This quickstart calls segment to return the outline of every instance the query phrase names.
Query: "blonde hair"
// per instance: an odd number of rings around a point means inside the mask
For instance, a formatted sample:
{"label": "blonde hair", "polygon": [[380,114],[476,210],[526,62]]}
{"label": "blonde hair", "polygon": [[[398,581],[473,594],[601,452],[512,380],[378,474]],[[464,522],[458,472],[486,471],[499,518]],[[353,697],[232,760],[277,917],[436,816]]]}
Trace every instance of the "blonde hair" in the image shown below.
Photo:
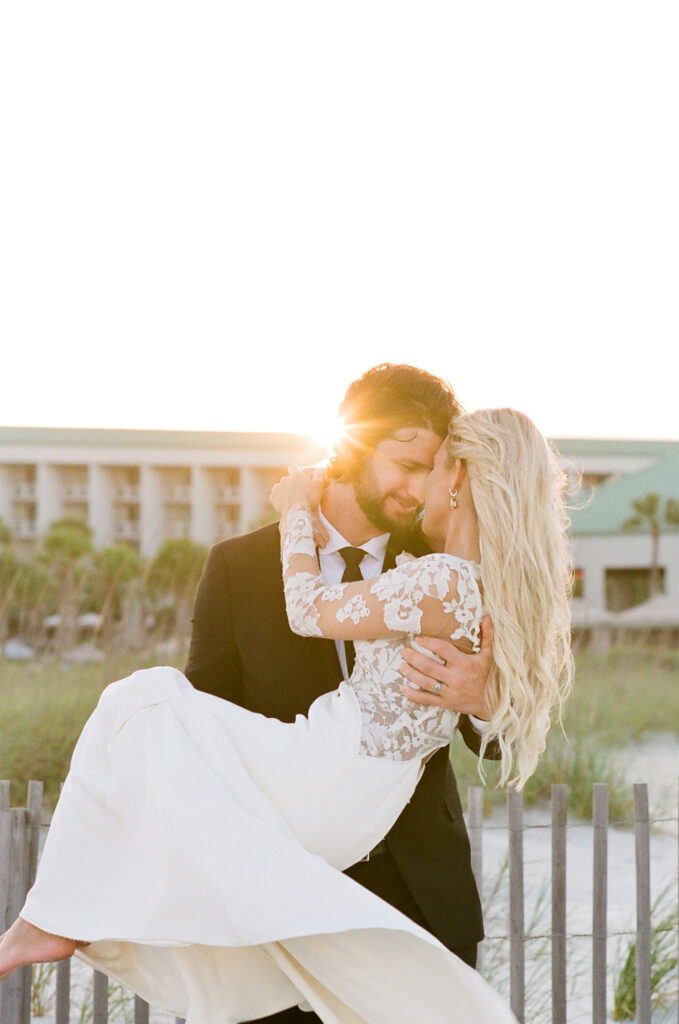
{"label": "blonde hair", "polygon": [[497,739],[501,753],[501,784],[510,781],[520,789],[535,769],[540,752],[544,750],[553,707],[558,706],[559,714],[572,683],[573,663],[570,647],[570,615],[568,601],[572,577],[566,532],[567,524],[565,497],[567,481],[549,444],[528,417],[512,409],[489,409],[457,417],[451,422],[447,444],[449,460],[462,459],[466,467],[478,522],[485,609],[493,624],[493,666],[487,683],[488,703],[493,715],[481,745],[481,759],[490,739]]}

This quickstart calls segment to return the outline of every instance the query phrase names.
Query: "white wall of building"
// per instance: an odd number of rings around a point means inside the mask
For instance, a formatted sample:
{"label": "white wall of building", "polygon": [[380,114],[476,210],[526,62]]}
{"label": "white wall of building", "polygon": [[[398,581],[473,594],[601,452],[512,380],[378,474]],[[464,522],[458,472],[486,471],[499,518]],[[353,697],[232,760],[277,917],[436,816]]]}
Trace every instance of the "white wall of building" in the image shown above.
{"label": "white wall of building", "polygon": [[[584,572],[583,587],[583,598],[591,608],[602,611],[606,609],[606,569],[649,569],[651,562],[651,540],[649,535],[634,535],[626,536],[593,536],[577,537],[572,540],[573,567]],[[664,570],[665,594],[679,599],[679,534],[669,534],[660,538],[658,565]]]}
{"label": "white wall of building", "polygon": [[[186,536],[207,545],[253,528],[267,512],[270,487],[290,463],[316,462],[324,451],[301,438],[292,438],[284,445],[277,435],[254,435],[251,447],[247,435],[237,435],[237,444],[230,444],[230,434],[219,435],[215,447],[133,443],[121,445],[96,443],[97,431],[73,432],[73,443],[52,444],[49,430],[44,430],[45,444],[36,443],[33,438],[27,443],[2,443],[0,427],[0,515],[20,542],[35,543],[54,521],[66,515],[77,515],[88,520],[97,547],[123,542],[135,547],[143,557],[151,558],[166,538]],[[90,443],[78,443],[78,434],[87,434]]]}

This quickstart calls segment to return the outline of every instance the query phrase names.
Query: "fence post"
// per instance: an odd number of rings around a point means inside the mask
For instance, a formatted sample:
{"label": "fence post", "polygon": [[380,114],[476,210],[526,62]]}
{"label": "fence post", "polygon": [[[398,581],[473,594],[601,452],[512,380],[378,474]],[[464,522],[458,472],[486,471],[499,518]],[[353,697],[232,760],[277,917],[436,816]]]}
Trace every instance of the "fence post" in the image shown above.
{"label": "fence post", "polygon": [[[0,784],[0,929],[4,932],[9,924],[9,910],[12,864],[12,840],[13,822],[9,806],[9,782],[2,780]],[[4,1024],[9,1021],[8,990],[8,983],[4,982],[0,984],[0,1024]]]}
{"label": "fence post", "polygon": [[[470,786],[468,790],[468,828],[471,851],[471,865],[480,899],[483,900],[483,835],[482,831],[483,823],[483,788],[478,786]],[[480,943],[478,950],[476,968],[478,972],[482,974],[483,949]]]}
{"label": "fence post", "polygon": [[135,995],[134,1004],[134,1024],[149,1024],[149,1004],[143,1000],[140,996]]}
{"label": "fence post", "polygon": [[634,788],[636,872],[637,926],[636,945],[636,1024],[651,1024],[650,944],[651,932],[650,887],[650,844],[648,802],[648,792],[646,783],[636,783]]}
{"label": "fence post", "polygon": [[592,915],[592,1024],[606,1024],[607,1012],[606,972],[607,968],[607,849],[609,813],[608,804],[608,788],[606,784],[596,783],[593,786],[593,892]]}
{"label": "fence post", "polygon": [[510,920],[509,924],[510,944],[510,1005],[520,1024],[524,1024],[525,1005],[524,892],[523,837],[523,795],[510,785],[507,792],[509,845]]}
{"label": "fence post", "polygon": [[27,807],[31,816],[30,842],[29,849],[29,885],[32,886],[36,877],[38,860],[40,831],[42,815],[43,793],[43,785],[41,781],[32,780],[28,782]]}
{"label": "fence post", "polygon": [[568,786],[564,784],[554,784],[551,789],[552,805],[552,962],[552,1024],[566,1024],[567,1005],[566,972],[566,839]]}
{"label": "fence post", "polygon": [[56,971],[55,1024],[69,1024],[70,1018],[70,991],[71,969],[71,960],[68,959],[57,962]]}
{"label": "fence post", "polygon": [[93,974],[93,1024],[108,1024],[108,1008],[109,980],[107,975],[94,969]]}
{"label": "fence post", "polygon": [[[3,866],[3,884],[4,894],[3,905],[5,922],[10,925],[18,915],[23,905],[29,885],[29,866],[31,814],[27,808],[14,808],[0,812],[0,862]],[[28,966],[16,971],[2,983],[0,998],[0,1024],[30,1024],[30,983],[32,968]]]}
{"label": "fence post", "polygon": [[[28,782],[27,807],[30,818],[30,823],[27,838],[27,869],[26,890],[21,899],[22,907],[25,896],[35,882],[38,861],[40,830],[42,814],[43,790],[43,782],[34,780]],[[21,1024],[30,1024],[31,1018],[32,969],[27,968],[22,972],[24,989],[23,994]]]}
{"label": "fence post", "polygon": [[9,925],[8,915],[9,907],[10,868],[10,846],[11,826],[9,814],[10,798],[10,783],[3,779],[0,783],[0,929],[4,932]]}

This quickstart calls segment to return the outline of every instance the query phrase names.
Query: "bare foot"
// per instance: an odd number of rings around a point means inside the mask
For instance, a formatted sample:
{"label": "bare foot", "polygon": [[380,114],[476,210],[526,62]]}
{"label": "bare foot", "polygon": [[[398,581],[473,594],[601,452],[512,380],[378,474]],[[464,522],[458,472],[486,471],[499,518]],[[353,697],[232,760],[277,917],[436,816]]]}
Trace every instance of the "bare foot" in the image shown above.
{"label": "bare foot", "polygon": [[0,939],[0,980],[4,979],[15,969],[29,964],[56,961],[71,957],[79,943],[67,938],[46,933],[19,917]]}

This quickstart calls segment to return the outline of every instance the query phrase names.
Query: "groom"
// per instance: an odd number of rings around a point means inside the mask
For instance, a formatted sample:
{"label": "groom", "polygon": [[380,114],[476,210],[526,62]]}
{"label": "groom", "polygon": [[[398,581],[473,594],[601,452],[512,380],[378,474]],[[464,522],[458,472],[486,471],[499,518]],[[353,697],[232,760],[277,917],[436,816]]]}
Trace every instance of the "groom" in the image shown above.
{"label": "groom", "polygon": [[[329,539],[319,551],[322,579],[329,585],[348,579],[351,569],[339,549],[358,548],[359,572],[366,579],[394,567],[396,555],[405,549],[417,555],[428,550],[415,530],[417,513],[423,501],[423,486],[452,417],[460,410],[448,383],[411,366],[384,364],[371,369],[351,385],[339,410],[347,431],[330,461],[330,481],[321,503],[321,520]],[[333,690],[349,673],[347,662],[353,653],[338,641],[302,638],[290,632],[285,609],[277,523],[218,544],[211,550],[197,591],[187,675],[195,687],[283,721],[292,721],[322,693]],[[366,858],[346,873],[427,929],[465,961],[475,966],[477,944],[483,936],[480,902],[471,869],[469,844],[455,779],[446,747],[430,758],[414,795],[383,842]],[[459,727],[466,744],[478,754],[485,710],[484,688],[492,658],[489,627],[485,622],[482,653],[468,656],[444,640],[423,641],[445,659],[443,665],[412,650],[406,653],[405,675],[423,688],[412,697],[461,712]],[[263,1020],[278,1024],[310,1024],[318,1018],[295,1007]]]}

